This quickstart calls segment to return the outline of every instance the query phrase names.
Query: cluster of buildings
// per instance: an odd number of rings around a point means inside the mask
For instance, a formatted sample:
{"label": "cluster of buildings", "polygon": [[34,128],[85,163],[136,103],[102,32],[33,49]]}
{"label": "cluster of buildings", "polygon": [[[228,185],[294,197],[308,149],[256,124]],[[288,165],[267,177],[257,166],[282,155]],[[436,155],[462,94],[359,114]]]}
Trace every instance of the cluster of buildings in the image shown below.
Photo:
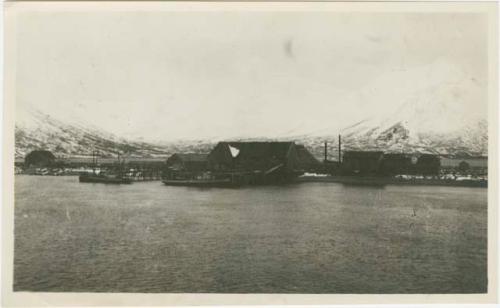
{"label": "cluster of buildings", "polygon": [[129,177],[139,180],[148,179],[160,179],[161,173],[165,165],[165,157],[151,158],[132,158],[130,157],[125,159],[82,156],[80,157],[56,157],[50,151],[42,150],[34,150],[26,155],[24,158],[15,158],[15,170],[16,174],[49,175],[78,175],[82,173],[104,170],[114,172],[122,172],[125,168]]}
{"label": "cluster of buildings", "polygon": [[302,174],[310,163],[319,163],[305,147],[299,146],[292,142],[219,142],[208,154],[175,154],[167,159],[163,177],[172,180],[197,179],[201,176],[223,177],[238,177],[238,181],[244,184],[258,184],[286,182]]}
{"label": "cluster of buildings", "polygon": [[[326,152],[327,148],[325,143],[325,159],[320,162],[305,146],[291,142],[236,142],[220,142],[208,153],[176,153],[166,158],[138,159],[127,159],[126,164],[128,169],[141,170],[143,174],[148,172],[157,176],[161,173],[161,177],[171,180],[186,180],[223,177],[238,177],[238,181],[247,184],[278,183],[285,182],[305,173],[316,173],[336,175],[384,176],[403,175],[439,175],[445,169],[451,166],[442,166],[442,157],[432,154],[385,153],[381,151],[355,151],[349,150],[341,151],[337,161],[326,160]],[[55,158],[53,154],[48,151],[33,151],[24,158],[24,168],[47,166],[56,166],[60,165],[77,167],[88,166],[90,162],[81,157],[62,161]],[[450,165],[450,160],[457,166],[452,166],[450,170],[482,170],[487,173],[487,165],[480,165],[487,160],[468,162],[445,158],[443,161]],[[120,166],[115,159],[99,159],[99,164],[108,168],[116,168]]]}
{"label": "cluster of buildings", "polygon": [[217,174],[235,173],[246,176],[250,182],[282,182],[307,172],[319,173],[335,175],[369,175],[388,176],[402,174],[439,175],[441,166],[439,155],[423,154],[414,155],[385,153],[381,151],[345,151],[338,161],[320,161],[303,146],[292,142],[219,142],[210,153],[202,154],[175,154],[166,160],[165,176],[171,180],[194,178],[206,172]]}
{"label": "cluster of buildings", "polygon": [[385,153],[381,151],[345,151],[340,166],[340,173],[344,175],[354,175],[358,174],[365,175],[386,175],[411,174],[434,175],[439,175],[441,164],[439,155],[429,154],[411,154],[389,153]]}
{"label": "cluster of buildings", "polygon": [[234,172],[244,174],[252,174],[251,180],[277,182],[287,180],[303,173],[318,173],[334,175],[361,176],[426,175],[431,176],[445,173],[464,173],[486,175],[487,171],[487,157],[458,159],[445,157],[434,154],[408,153],[386,153],[382,151],[357,151],[351,150],[341,151],[337,161],[326,160],[326,149],[325,145],[325,160],[319,161],[305,146],[292,142],[220,142],[207,154],[175,154],[166,160],[165,176],[172,178],[194,177],[204,172],[221,173]]}
{"label": "cluster of buildings", "polygon": [[[440,156],[429,154],[422,154],[417,156],[402,154],[386,154],[380,151],[345,151],[341,161],[320,161],[309,152],[304,146],[289,142],[220,142],[209,154],[175,154],[167,159],[166,170],[172,174],[179,174],[196,173],[205,171],[224,172],[232,171],[245,172],[262,172],[269,175],[282,174],[300,174],[307,172],[327,173],[341,175],[384,175],[407,174],[438,174],[440,170]],[[239,153],[233,156],[231,148],[236,149]]]}

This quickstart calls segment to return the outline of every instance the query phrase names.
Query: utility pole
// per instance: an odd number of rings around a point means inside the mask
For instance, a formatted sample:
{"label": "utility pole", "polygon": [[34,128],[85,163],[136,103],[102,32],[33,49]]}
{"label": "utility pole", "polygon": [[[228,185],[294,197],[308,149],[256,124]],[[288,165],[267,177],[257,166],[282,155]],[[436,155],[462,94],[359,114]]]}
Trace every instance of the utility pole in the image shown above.
{"label": "utility pole", "polygon": [[338,140],[338,160],[340,164],[342,159],[341,156],[341,136],[339,133]]}
{"label": "utility pole", "polygon": [[324,161],[326,164],[327,160],[327,150],[328,152],[327,145],[328,144],[325,140],[324,145]]}

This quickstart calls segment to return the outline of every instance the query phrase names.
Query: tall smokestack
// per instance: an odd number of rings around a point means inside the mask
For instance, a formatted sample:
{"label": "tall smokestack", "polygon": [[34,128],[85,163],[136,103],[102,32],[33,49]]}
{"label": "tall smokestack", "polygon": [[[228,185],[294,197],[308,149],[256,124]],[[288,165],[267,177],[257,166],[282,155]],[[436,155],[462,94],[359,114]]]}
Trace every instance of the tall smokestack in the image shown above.
{"label": "tall smokestack", "polygon": [[341,136],[339,133],[338,150],[338,160],[340,164],[341,162]]}
{"label": "tall smokestack", "polygon": [[325,142],[324,145],[324,162],[327,162],[327,142]]}

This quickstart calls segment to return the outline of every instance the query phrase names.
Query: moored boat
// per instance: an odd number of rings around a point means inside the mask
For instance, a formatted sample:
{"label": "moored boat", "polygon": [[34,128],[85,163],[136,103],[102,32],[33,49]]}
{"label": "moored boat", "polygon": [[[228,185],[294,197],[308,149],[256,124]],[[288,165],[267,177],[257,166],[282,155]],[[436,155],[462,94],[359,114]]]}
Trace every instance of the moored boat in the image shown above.
{"label": "moored boat", "polygon": [[162,181],[165,185],[170,186],[180,186],[203,187],[212,187],[225,188],[223,187],[231,188],[238,187],[243,184],[242,177],[240,174],[228,173],[214,173],[208,171],[204,172],[193,173],[189,172],[168,172],[162,177]]}
{"label": "moored boat", "polygon": [[132,182],[130,179],[122,177],[115,177],[107,175],[101,174],[94,174],[90,173],[92,174],[81,174],[79,177],[79,181],[83,183],[95,183],[116,184],[131,184]]}
{"label": "moored boat", "polygon": [[[79,175],[79,182],[84,183],[93,183],[116,184],[131,184],[132,180],[123,176],[122,167],[117,174],[107,174],[102,171],[96,172],[97,160],[96,151],[93,151],[92,155],[93,157],[93,165],[92,172],[84,172]],[[117,158],[120,164],[120,157]]]}

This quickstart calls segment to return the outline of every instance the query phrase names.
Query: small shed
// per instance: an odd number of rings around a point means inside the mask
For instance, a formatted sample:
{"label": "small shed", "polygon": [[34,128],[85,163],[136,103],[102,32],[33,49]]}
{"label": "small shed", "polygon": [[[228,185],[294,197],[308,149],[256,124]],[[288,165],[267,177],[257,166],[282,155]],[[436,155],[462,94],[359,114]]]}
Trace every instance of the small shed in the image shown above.
{"label": "small shed", "polygon": [[27,154],[25,158],[24,163],[26,167],[47,167],[52,166],[55,162],[56,159],[52,152],[45,150],[35,150]]}
{"label": "small shed", "polygon": [[483,168],[487,169],[488,167],[488,157],[484,156],[480,156],[476,157],[441,157],[441,166],[447,168],[456,168],[461,164],[459,163],[466,162],[472,168]]}

